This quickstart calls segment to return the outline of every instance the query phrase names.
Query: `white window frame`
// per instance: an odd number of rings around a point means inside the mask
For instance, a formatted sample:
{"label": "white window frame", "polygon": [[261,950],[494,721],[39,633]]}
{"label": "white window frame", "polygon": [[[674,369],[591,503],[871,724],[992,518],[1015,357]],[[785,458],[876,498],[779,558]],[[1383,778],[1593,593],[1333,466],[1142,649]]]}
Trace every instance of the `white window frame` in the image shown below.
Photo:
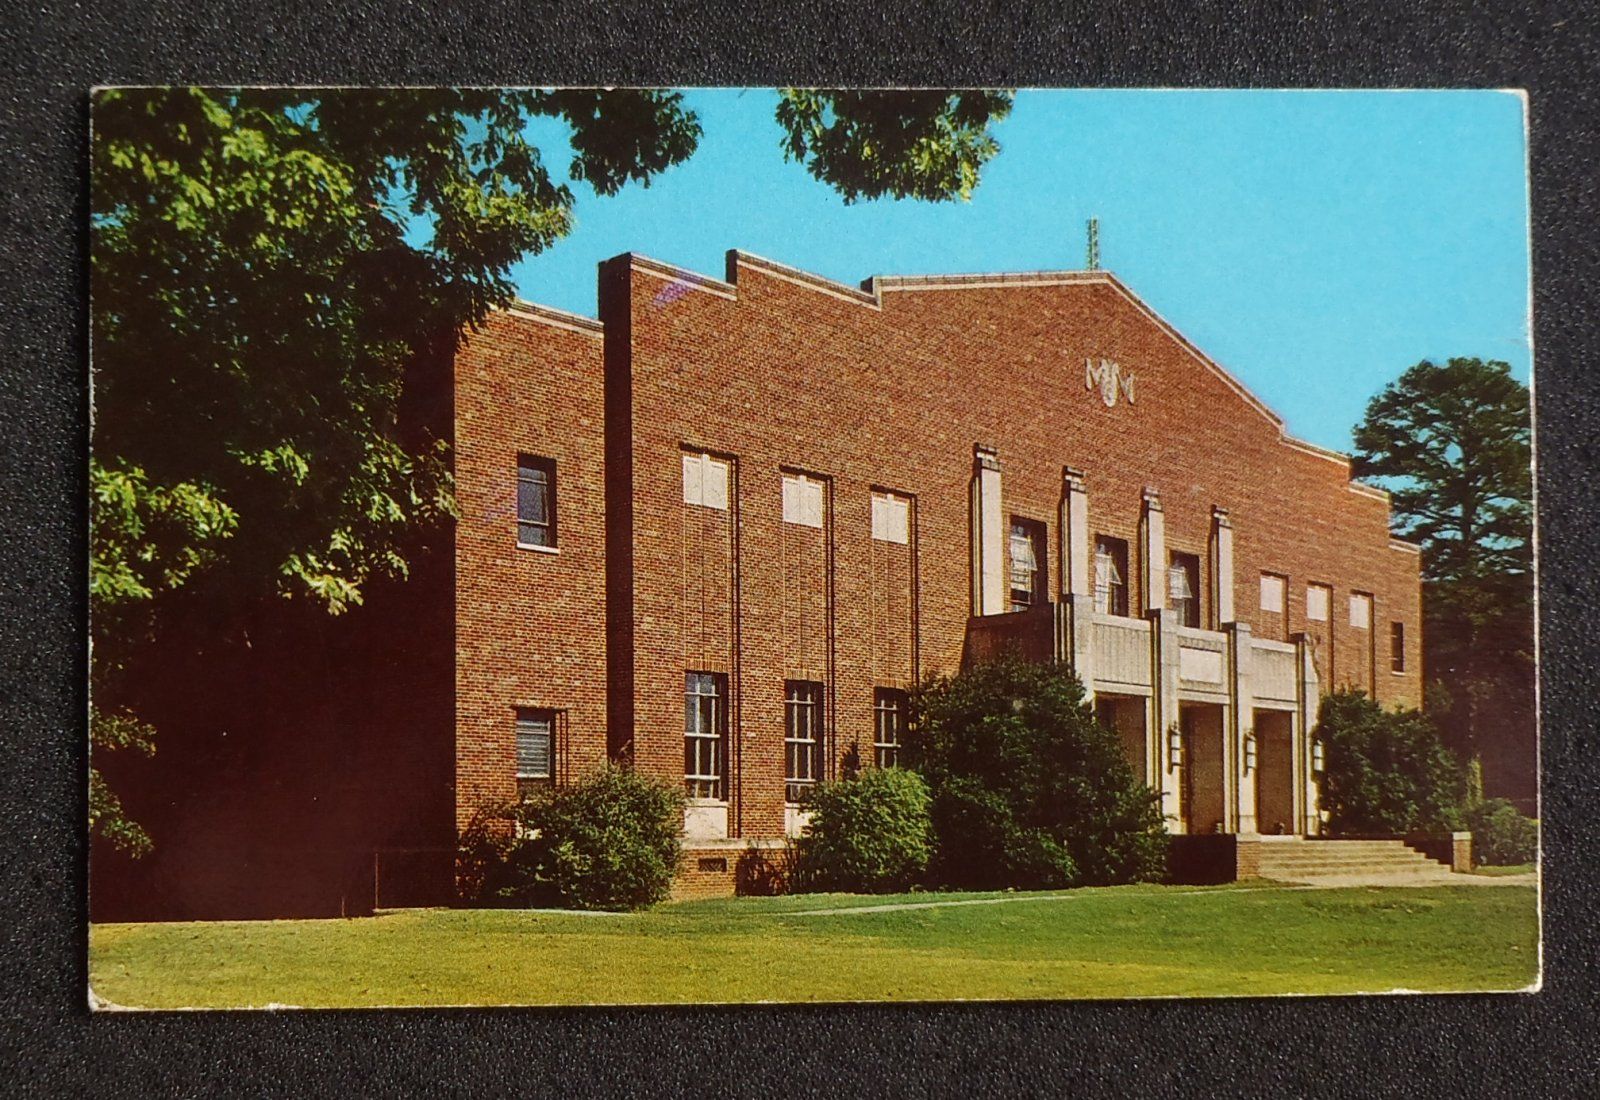
{"label": "white window frame", "polygon": [[909,500],[896,494],[873,492],[872,497],[872,536],[874,540],[905,545],[909,543]]}
{"label": "white window frame", "polygon": [[703,453],[683,453],[682,458],[683,484],[683,499],[685,504],[701,506],[724,511],[728,509],[729,462]]}

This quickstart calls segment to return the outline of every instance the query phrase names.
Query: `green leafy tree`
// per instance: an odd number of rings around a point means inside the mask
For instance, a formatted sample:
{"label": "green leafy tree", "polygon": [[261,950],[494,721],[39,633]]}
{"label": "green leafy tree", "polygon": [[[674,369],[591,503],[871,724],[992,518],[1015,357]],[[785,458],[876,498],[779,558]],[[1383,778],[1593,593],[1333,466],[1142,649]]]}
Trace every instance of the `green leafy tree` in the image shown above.
{"label": "green leafy tree", "polygon": [[[244,630],[249,614],[284,598],[339,612],[359,603],[374,578],[405,578],[424,534],[454,514],[446,426],[428,421],[428,398],[461,334],[512,297],[511,265],[556,243],[573,226],[574,184],[604,195],[651,179],[694,153],[702,127],[677,93],[641,90],[326,89],[105,89],[92,103],[91,242],[93,433],[91,456],[92,812],[96,833],[137,854],[149,841],[125,816],[99,768],[109,757],[153,752],[153,731],[140,717],[136,658],[167,646],[205,647]],[[994,147],[985,120],[1004,116],[1005,99],[897,98],[888,112],[874,98],[792,92],[827,121],[807,133],[850,137],[796,147],[790,116],[779,110],[789,153],[850,197],[884,194],[966,198]],[[565,124],[571,160],[552,168],[529,134],[539,118]],[[890,118],[920,138],[884,145]],[[177,620],[213,633],[196,639],[175,634]]]}
{"label": "green leafy tree", "polygon": [[969,198],[978,184],[981,170],[1001,149],[988,127],[1008,116],[1013,100],[1011,93],[974,90],[951,92],[934,90],[870,91],[786,89],[782,94],[776,115],[785,132],[784,150],[788,159],[804,163],[814,177],[836,189],[847,203],[889,195],[936,201]]}
{"label": "green leafy tree", "polygon": [[1386,711],[1360,691],[1341,691],[1325,697],[1319,710],[1318,735],[1324,747],[1324,768],[1320,781],[1320,806],[1327,814],[1330,831],[1349,834],[1387,834],[1461,827],[1461,805],[1466,795],[1466,776],[1442,741],[1434,723],[1420,711],[1406,708]]}
{"label": "green leafy tree", "polygon": [[1116,733],[1096,721],[1080,683],[1069,669],[1006,658],[927,683],[914,698],[905,759],[925,776],[931,791],[935,850],[928,875],[938,885],[975,888],[1099,885],[1157,879],[1164,875],[1167,837],[1157,795],[1136,778]]}
{"label": "green leafy tree", "polygon": [[1355,474],[1377,478],[1389,488],[1397,533],[1423,546],[1424,652],[1428,710],[1439,720],[1453,748],[1465,758],[1483,755],[1488,785],[1532,799],[1535,751],[1531,518],[1531,431],[1528,392],[1503,362],[1458,357],[1443,365],[1424,361],[1411,368],[1370,402],[1363,422],[1354,430]]}

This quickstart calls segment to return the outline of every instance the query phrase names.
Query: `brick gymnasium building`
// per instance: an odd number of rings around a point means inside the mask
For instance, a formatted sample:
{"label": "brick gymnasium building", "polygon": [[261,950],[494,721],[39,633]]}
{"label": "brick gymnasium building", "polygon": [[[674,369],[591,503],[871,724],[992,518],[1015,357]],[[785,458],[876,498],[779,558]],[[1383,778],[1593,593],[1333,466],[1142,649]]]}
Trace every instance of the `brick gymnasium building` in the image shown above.
{"label": "brick gymnasium building", "polygon": [[804,789],[854,760],[892,763],[913,684],[1005,648],[1072,663],[1179,834],[1315,833],[1319,825],[1312,726],[1320,696],[1336,684],[1361,688],[1386,704],[1421,702],[1418,548],[1390,537],[1387,495],[1351,479],[1348,457],[1291,438],[1273,412],[1105,271],[871,278],[859,289],[734,251],[721,281],[627,253],[600,267],[600,321],[518,303],[469,338],[454,364],[454,437],[459,505],[452,584],[454,823],[464,829],[478,807],[532,785],[563,781],[615,757],[687,787],[685,893],[734,892],[740,854],[796,831]]}

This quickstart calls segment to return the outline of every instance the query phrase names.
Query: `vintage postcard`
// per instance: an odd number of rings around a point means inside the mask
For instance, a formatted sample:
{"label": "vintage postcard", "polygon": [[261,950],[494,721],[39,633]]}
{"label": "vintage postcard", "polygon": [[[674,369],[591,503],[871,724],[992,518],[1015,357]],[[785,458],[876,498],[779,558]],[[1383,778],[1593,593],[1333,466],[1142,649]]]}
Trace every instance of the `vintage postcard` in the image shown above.
{"label": "vintage postcard", "polygon": [[656,1004],[1183,997],[1536,990],[1541,983],[1526,99],[1514,91],[116,88],[92,93],[90,1003],[101,1009]]}

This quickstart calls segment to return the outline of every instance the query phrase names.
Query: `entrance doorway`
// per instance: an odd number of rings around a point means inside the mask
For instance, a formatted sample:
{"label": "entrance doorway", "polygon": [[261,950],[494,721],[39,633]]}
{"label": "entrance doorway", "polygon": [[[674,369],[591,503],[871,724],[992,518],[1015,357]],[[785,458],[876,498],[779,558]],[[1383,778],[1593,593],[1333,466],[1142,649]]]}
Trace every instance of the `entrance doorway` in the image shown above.
{"label": "entrance doorway", "polygon": [[1097,693],[1095,699],[1095,713],[1100,723],[1118,733],[1125,756],[1140,782],[1149,783],[1149,764],[1151,752],[1146,733],[1148,702],[1144,697]]}
{"label": "entrance doorway", "polygon": [[1253,727],[1256,744],[1255,788],[1256,798],[1256,825],[1258,832],[1271,835],[1291,834],[1295,832],[1293,804],[1293,756],[1292,715],[1288,711],[1254,710]]}
{"label": "entrance doorway", "polygon": [[1191,834],[1209,834],[1223,831],[1225,819],[1224,777],[1225,771],[1223,706],[1213,704],[1180,704],[1179,717],[1182,746],[1181,771],[1181,814],[1185,832]]}

